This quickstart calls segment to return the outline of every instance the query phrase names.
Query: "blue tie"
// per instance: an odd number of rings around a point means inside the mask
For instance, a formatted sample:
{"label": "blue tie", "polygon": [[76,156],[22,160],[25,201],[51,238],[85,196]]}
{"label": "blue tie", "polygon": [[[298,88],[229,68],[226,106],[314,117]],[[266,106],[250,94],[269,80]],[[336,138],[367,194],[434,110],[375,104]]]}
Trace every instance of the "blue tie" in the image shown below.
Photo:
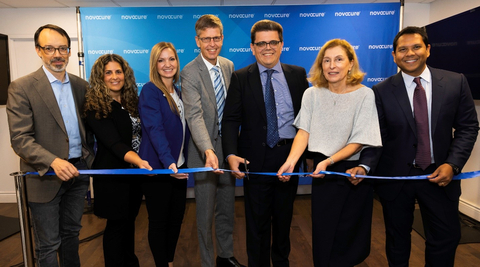
{"label": "blue tie", "polygon": [[219,70],[217,66],[213,66],[212,69],[215,73],[214,84],[214,88],[216,100],[218,116],[219,126],[219,131],[221,134],[221,123],[223,116],[223,112],[225,101],[225,92],[223,84],[221,79]]}
{"label": "blue tie", "polygon": [[278,125],[276,107],[274,92],[271,79],[272,79],[272,73],[275,71],[272,69],[268,69],[265,71],[267,74],[267,78],[265,86],[265,105],[266,109],[267,127],[267,145],[272,148],[277,144],[279,140]]}

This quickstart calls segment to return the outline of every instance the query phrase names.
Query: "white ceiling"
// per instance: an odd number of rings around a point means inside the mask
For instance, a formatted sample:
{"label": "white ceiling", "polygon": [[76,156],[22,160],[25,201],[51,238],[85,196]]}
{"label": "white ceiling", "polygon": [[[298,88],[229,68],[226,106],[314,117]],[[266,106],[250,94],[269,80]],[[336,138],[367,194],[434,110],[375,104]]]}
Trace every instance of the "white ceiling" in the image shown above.
{"label": "white ceiling", "polygon": [[[399,2],[399,0],[141,0],[137,1],[133,0],[0,0],[0,8],[48,8],[83,7],[144,7],[151,6],[155,7],[162,6],[232,6],[265,5],[289,5],[294,4],[298,5],[311,4],[339,4],[352,3]],[[405,0],[406,3],[430,3],[436,0]]]}

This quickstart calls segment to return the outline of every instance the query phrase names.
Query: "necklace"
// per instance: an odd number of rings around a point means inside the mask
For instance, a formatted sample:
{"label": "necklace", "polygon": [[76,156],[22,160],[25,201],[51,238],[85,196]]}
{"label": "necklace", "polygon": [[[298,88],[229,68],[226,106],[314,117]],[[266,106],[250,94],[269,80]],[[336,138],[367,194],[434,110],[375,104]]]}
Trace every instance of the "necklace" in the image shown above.
{"label": "necklace", "polygon": [[335,93],[329,89],[328,89],[330,93],[329,94],[333,102],[333,105],[336,106],[337,99],[341,96],[340,95],[344,94],[347,89],[347,87],[345,87],[341,92],[337,94],[338,93]]}

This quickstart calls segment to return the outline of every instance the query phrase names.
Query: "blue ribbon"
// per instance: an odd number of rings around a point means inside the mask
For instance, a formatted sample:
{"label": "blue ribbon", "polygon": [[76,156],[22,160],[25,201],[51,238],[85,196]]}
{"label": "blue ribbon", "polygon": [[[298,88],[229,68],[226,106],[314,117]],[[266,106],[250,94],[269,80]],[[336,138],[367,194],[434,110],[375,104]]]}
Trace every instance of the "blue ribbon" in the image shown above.
{"label": "blue ribbon", "polygon": [[[78,170],[80,174],[85,175],[146,175],[169,174],[174,174],[173,170],[169,169],[158,169],[150,171],[146,169],[93,169],[89,170]],[[409,180],[420,180],[427,179],[428,175],[412,176],[398,176],[392,177],[360,175],[356,175],[357,178],[379,179],[402,180],[402,179]],[[192,173],[213,171],[236,172],[231,170],[221,169],[214,169],[210,167],[203,167],[201,168],[194,168],[178,169],[178,173]],[[460,180],[474,178],[480,176],[480,171],[474,171],[472,172],[467,172],[459,174],[453,177],[453,180]],[[277,176],[277,173],[273,172],[241,172],[247,174],[270,176]],[[327,171],[321,171],[320,174],[335,175],[350,177],[351,175],[346,173]],[[308,175],[313,174],[306,172],[299,172],[295,173],[285,173],[282,175]],[[38,175],[38,172],[28,172],[24,175]],[[51,171],[44,175],[56,175]]]}
{"label": "blue ribbon", "polygon": [[[81,175],[147,175],[168,174],[174,174],[173,170],[169,169],[156,169],[151,171],[146,169],[135,169],[96,169],[82,170],[78,170]],[[193,173],[200,172],[213,171],[213,168],[209,167],[204,167],[202,168],[194,168],[178,169],[178,173]],[[28,172],[24,175],[38,175],[38,172]],[[52,171],[45,173],[45,175],[57,175]]]}

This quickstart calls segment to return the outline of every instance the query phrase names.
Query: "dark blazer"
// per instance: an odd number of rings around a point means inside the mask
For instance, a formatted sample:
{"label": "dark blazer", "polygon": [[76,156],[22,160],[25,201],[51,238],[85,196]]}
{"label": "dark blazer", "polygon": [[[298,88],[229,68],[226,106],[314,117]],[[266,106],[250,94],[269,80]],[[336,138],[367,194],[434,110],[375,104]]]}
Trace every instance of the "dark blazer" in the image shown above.
{"label": "dark blazer", "polygon": [[[62,181],[56,176],[42,176],[49,170],[51,164],[55,158],[68,159],[69,151],[68,136],[60,110],[50,83],[43,69],[39,68],[38,70],[14,81],[10,84],[8,91],[7,111],[12,149],[21,158],[20,167],[21,171],[39,172],[40,176],[26,176],[26,182],[28,201],[33,202],[46,203],[53,199],[60,188]],[[82,142],[82,156],[90,167],[94,159],[93,147],[93,138],[85,129],[85,123],[81,116],[85,99],[85,94],[87,85],[86,81],[72,74],[68,74],[75,103],[79,129]]]}
{"label": "dark blazer", "polygon": [[[259,69],[257,63],[252,64],[233,73],[225,105],[222,126],[224,155],[227,156],[231,154],[246,158],[250,161],[249,167],[250,171],[259,171],[263,164],[266,146],[267,126],[266,112]],[[290,92],[293,104],[295,117],[300,110],[302,97],[304,92],[309,86],[304,68],[292,65],[285,64],[281,64]]]}
{"label": "dark blazer", "polygon": [[[112,111],[107,118],[95,119],[95,111],[88,111],[86,119],[88,127],[94,133],[97,143],[97,152],[92,167],[94,169],[122,169],[131,168],[131,164],[124,161],[124,157],[127,152],[132,151],[132,123],[128,112],[122,108],[120,103],[112,100]],[[98,216],[109,219],[118,219],[127,215],[128,207],[132,192],[133,184],[138,182],[138,176],[113,175],[93,175],[93,181],[95,200],[94,213]]]}
{"label": "dark blazer", "polygon": [[[162,91],[149,81],[143,87],[140,94],[139,105],[139,110],[142,128],[142,139],[139,154],[142,159],[147,160],[152,168],[157,169],[167,169],[173,163],[177,163],[183,140],[185,141],[183,151],[186,161],[188,153],[188,141],[190,137],[190,133],[186,124],[185,140],[183,138],[183,127],[180,117],[171,110],[167,100]],[[176,92],[181,97],[180,91],[175,87]]]}
{"label": "dark blazer", "polygon": [[[431,136],[433,140],[433,151],[435,163],[437,167],[446,162],[454,164],[462,169],[469,157],[475,143],[478,132],[478,124],[476,110],[466,78],[461,74],[429,67],[432,77]],[[408,175],[415,157],[417,143],[415,122],[402,75],[399,73],[372,87],[374,88],[382,138],[383,148],[377,151],[381,153],[375,174],[381,176],[403,176]],[[378,181],[376,189],[379,195],[388,200],[395,199],[405,181]],[[454,181],[444,188],[451,199],[459,198],[461,191],[459,181]],[[453,128],[456,131],[452,134]]]}

